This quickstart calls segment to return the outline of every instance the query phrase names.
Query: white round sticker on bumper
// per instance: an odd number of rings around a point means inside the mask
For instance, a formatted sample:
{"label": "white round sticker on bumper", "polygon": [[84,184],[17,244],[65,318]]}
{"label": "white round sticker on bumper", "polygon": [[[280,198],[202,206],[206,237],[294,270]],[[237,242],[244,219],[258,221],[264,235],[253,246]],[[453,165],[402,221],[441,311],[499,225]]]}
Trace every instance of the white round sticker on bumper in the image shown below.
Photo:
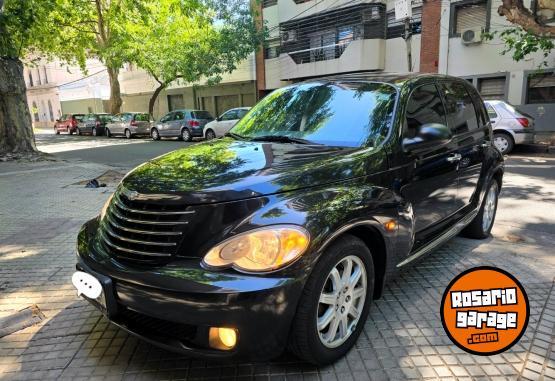
{"label": "white round sticker on bumper", "polygon": [[102,291],[102,286],[100,282],[96,278],[89,274],[81,271],[78,271],[73,274],[72,279],[72,284],[76,287],[78,296],[83,295],[90,299],[96,299],[101,295]]}

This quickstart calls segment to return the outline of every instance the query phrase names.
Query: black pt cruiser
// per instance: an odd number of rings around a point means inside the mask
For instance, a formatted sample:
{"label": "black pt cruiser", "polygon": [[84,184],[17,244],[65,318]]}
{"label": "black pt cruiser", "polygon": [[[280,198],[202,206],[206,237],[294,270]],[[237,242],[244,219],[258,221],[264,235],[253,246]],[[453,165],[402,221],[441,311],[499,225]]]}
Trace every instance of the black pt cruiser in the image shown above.
{"label": "black pt cruiser", "polygon": [[401,268],[460,233],[473,238],[486,238],[492,229],[504,170],[502,155],[492,146],[492,131],[486,110],[478,92],[464,80],[438,75],[350,75],[307,82],[281,88],[266,96],[223,138],[190,146],[148,161],[127,174],[98,217],[86,223],[79,234],[76,288],[85,283],[99,291],[82,293],[116,325],[160,347],[204,358],[265,359],[277,356],[286,348],[309,362],[322,365],[337,360],[353,346],[363,328],[372,300],[380,297],[385,283]]}

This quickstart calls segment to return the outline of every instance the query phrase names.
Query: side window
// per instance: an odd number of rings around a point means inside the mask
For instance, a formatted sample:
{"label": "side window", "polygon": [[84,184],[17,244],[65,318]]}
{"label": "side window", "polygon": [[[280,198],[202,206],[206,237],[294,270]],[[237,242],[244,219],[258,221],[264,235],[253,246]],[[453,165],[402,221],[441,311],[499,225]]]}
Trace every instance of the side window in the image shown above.
{"label": "side window", "polygon": [[184,118],[184,114],[181,112],[176,112],[175,115],[174,120],[183,120]]}
{"label": "side window", "polygon": [[249,110],[244,109],[242,109],[238,111],[237,119],[241,119],[244,115],[245,116],[248,111]]}
{"label": "side window", "polygon": [[441,84],[442,91],[445,99],[449,126],[455,136],[456,135],[475,130],[478,128],[478,124],[476,112],[472,99],[464,85],[462,83],[454,82],[447,82]]}
{"label": "side window", "polygon": [[436,123],[446,125],[446,112],[437,88],[434,84],[419,86],[412,92],[408,101],[405,115],[406,119],[406,130],[404,134],[405,137],[412,138],[416,135],[421,126],[431,123]]}
{"label": "side window", "polygon": [[232,120],[237,119],[237,111],[235,110],[230,110],[222,115],[221,120],[224,121]]}
{"label": "side window", "polygon": [[486,103],[486,107],[488,115],[491,118],[497,118],[498,116],[498,115],[492,105],[488,103]]}
{"label": "side window", "polygon": [[125,122],[129,122],[131,121],[133,117],[132,114],[122,114],[120,117],[121,121]]}

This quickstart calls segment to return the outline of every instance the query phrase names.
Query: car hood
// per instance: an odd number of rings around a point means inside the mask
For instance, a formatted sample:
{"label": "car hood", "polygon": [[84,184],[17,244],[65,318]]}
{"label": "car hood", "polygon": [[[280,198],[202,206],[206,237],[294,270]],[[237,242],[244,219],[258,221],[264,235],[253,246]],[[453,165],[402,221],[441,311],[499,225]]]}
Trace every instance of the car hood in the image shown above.
{"label": "car hood", "polygon": [[359,149],[280,143],[241,141],[230,138],[225,138],[198,144],[174,151],[149,161],[130,172],[122,181],[122,186],[129,190],[143,194],[178,195],[181,202],[196,204],[231,201],[295,190],[343,180],[364,175],[369,161],[363,159],[371,149]]}

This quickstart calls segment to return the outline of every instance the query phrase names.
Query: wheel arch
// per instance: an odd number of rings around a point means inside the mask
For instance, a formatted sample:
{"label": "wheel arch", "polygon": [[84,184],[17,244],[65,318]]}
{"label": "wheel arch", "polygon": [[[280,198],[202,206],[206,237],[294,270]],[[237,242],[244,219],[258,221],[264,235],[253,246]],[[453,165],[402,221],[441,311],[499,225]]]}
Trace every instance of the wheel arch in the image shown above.
{"label": "wheel arch", "polygon": [[361,223],[340,230],[325,242],[322,248],[322,251],[338,239],[347,235],[351,235],[356,237],[363,241],[370,251],[374,265],[375,275],[374,293],[373,298],[377,299],[381,297],[383,293],[385,282],[385,277],[387,269],[387,246],[384,237],[378,228],[369,223]]}
{"label": "wheel arch", "polygon": [[502,128],[498,128],[493,130],[493,134],[500,133],[506,134],[507,135],[511,137],[513,141],[513,145],[515,141],[515,133],[512,131],[508,129]]}

